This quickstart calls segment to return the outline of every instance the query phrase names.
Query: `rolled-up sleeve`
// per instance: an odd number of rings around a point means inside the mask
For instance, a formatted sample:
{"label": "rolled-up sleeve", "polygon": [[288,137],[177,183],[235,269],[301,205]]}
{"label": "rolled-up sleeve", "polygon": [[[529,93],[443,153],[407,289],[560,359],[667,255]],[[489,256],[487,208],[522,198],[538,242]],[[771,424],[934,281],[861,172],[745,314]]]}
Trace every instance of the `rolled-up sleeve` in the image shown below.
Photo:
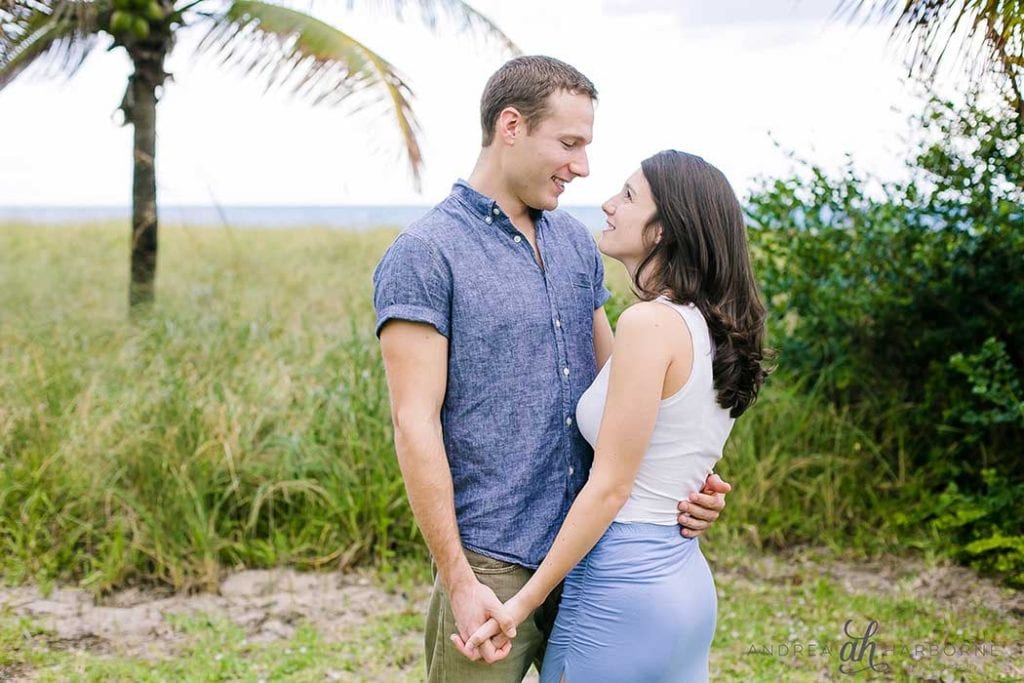
{"label": "rolled-up sleeve", "polygon": [[386,251],[373,274],[374,304],[377,318],[375,331],[378,337],[384,325],[391,320],[404,320],[432,324],[445,338],[450,335],[451,294],[451,273],[429,244],[415,236],[403,232]]}

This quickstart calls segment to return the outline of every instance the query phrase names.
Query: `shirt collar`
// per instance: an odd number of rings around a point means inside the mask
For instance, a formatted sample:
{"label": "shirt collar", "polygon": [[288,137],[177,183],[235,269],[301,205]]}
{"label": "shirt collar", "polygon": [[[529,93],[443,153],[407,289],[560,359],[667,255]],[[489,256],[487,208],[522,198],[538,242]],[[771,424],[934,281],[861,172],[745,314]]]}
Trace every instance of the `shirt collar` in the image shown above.
{"label": "shirt collar", "polygon": [[[497,225],[506,231],[514,231],[514,227],[496,201],[473,188],[465,179],[457,179],[452,188],[452,195],[458,199],[488,225]],[[545,212],[534,209],[529,209],[530,215],[539,231]]]}
{"label": "shirt collar", "polygon": [[460,179],[455,182],[452,188],[452,194],[459,199],[469,208],[483,218],[490,216],[495,216],[502,215],[503,213],[495,200],[479,192],[469,185],[467,181]]}

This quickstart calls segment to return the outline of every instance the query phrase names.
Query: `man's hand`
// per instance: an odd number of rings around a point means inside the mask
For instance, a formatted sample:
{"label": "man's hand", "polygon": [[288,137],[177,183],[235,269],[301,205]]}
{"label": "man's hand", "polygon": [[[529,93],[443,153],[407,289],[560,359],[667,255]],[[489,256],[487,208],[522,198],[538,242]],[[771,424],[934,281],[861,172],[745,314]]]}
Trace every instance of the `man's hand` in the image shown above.
{"label": "man's hand", "polygon": [[[456,634],[451,636],[451,640],[462,654],[470,659],[474,659],[482,654],[485,662],[492,663],[504,658],[510,650],[511,642],[508,647],[497,647],[493,644],[515,637],[518,625],[528,618],[532,611],[519,600],[517,595],[491,613],[490,618],[467,639]],[[490,657],[485,653],[488,649],[496,651],[494,657]]]}
{"label": "man's hand", "polygon": [[677,521],[682,528],[680,533],[687,538],[695,538],[701,535],[719,516],[725,505],[725,494],[731,491],[731,485],[723,480],[716,474],[712,473],[707,479],[701,493],[691,493],[688,500],[679,502],[677,508],[680,512]]}
{"label": "man's hand", "polygon": [[[492,638],[502,633],[501,628],[496,619],[492,617],[485,622],[481,627],[474,632],[467,642],[463,641],[462,637],[458,634],[452,634],[449,638],[462,655],[470,659],[474,660],[480,657],[480,647],[486,643],[490,643]],[[492,663],[505,656],[499,652],[496,660],[484,660],[488,663]]]}
{"label": "man's hand", "polygon": [[449,595],[449,599],[458,632],[450,636],[462,654],[474,661],[481,659],[488,663],[493,663],[507,656],[511,649],[511,641],[501,633],[481,644],[481,646],[471,651],[459,646],[459,642],[454,640],[458,636],[464,644],[491,616],[502,608],[502,604],[492,589],[475,579],[453,587]]}

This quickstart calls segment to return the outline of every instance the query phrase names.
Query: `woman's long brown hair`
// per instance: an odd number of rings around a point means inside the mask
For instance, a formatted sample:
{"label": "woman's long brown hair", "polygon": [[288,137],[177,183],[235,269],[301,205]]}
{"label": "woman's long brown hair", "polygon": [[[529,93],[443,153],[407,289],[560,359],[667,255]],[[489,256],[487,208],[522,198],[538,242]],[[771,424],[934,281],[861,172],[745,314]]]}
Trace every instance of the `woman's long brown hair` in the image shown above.
{"label": "woman's long brown hair", "polygon": [[[665,150],[643,161],[640,167],[654,195],[656,213],[645,229],[645,238],[654,245],[634,274],[634,288],[642,299],[649,300],[664,294],[676,304],[694,303],[706,319],[715,347],[713,366],[714,387],[719,405],[738,418],[754,401],[768,373],[765,343],[766,312],[751,268],[742,209],[728,181],[720,171],[700,157],[675,150]],[[660,238],[652,237],[659,227],[661,231]]]}

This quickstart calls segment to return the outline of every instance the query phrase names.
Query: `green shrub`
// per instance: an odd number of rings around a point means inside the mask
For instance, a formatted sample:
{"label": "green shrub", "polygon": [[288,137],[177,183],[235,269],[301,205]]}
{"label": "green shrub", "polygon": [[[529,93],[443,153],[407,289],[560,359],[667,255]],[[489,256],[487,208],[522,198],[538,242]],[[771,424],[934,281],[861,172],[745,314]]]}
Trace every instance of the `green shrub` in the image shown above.
{"label": "green shrub", "polygon": [[[906,444],[916,484],[900,491],[907,501],[917,500],[908,521],[949,525],[949,501],[969,502],[979,516],[960,525],[954,552],[984,560],[979,564],[1013,573],[1024,570],[1019,531],[1024,525],[1024,506],[1006,506],[1003,491],[1024,491],[1024,402],[1024,319],[1018,313],[1024,309],[1024,140],[1020,120],[1004,109],[984,110],[974,96],[961,108],[933,96],[917,121],[919,134],[904,182],[881,183],[856,172],[851,161],[837,178],[808,163],[793,177],[765,182],[747,201],[759,274],[772,312],[772,341],[780,350],[780,372],[818,386],[828,400],[878,417],[864,428],[881,438],[898,420],[912,437]],[[921,505],[943,491],[946,499]]]}

